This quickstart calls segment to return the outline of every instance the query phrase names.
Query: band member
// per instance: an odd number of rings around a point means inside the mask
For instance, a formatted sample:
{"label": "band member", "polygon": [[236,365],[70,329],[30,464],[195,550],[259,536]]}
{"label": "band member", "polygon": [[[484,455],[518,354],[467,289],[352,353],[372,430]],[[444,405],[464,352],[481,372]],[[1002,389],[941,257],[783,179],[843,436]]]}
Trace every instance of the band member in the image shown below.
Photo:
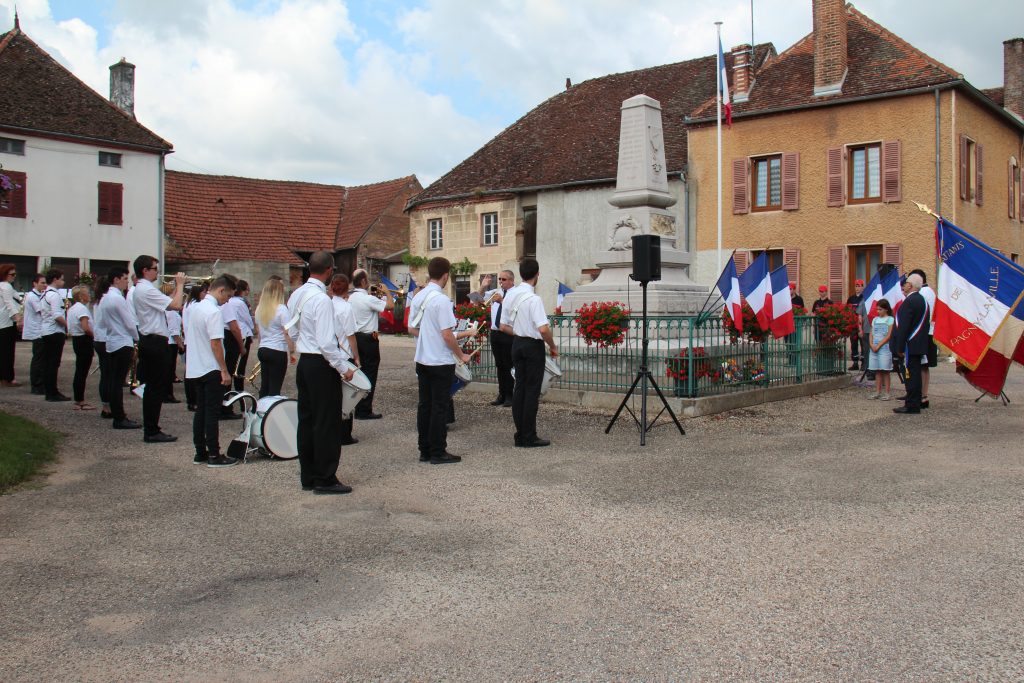
{"label": "band member", "polygon": [[[187,299],[182,311],[182,327],[183,331],[187,329],[189,318],[189,311],[191,306],[202,300],[207,294],[209,287],[208,281],[200,286],[194,286],[188,291]],[[191,379],[186,376],[184,382],[187,410],[193,413],[196,409],[198,380]],[[186,354],[187,352],[187,337],[186,339]]]}
{"label": "band member", "polygon": [[2,263],[0,267],[0,387],[19,387],[22,383],[15,381],[15,353],[18,329],[22,320],[21,307],[12,284],[17,274],[15,266],[10,263]]}
{"label": "band member", "polygon": [[928,350],[926,359],[922,364],[921,370],[922,382],[922,393],[921,408],[929,408],[929,402],[930,368],[937,367],[938,350],[933,338],[934,332],[934,313],[936,298],[936,292],[928,285],[926,273],[921,269],[915,269],[909,272],[920,276],[923,282],[919,292],[928,306],[929,315],[928,328]]}
{"label": "band member", "polygon": [[922,383],[921,370],[922,362],[927,360],[928,347],[929,305],[919,291],[924,283],[920,275],[912,274],[906,277],[906,283],[911,291],[898,309],[896,327],[891,344],[894,357],[903,357],[907,371],[905,406],[898,408],[894,408],[892,412],[900,414],[920,414],[922,399]]}
{"label": "band member", "polygon": [[127,418],[124,408],[124,385],[134,353],[134,346],[139,336],[135,321],[129,308],[125,296],[129,281],[127,268],[115,267],[110,270],[108,276],[109,289],[100,299],[101,322],[105,333],[108,370],[106,394],[110,405],[110,413],[113,420],[113,429],[139,429],[142,425]]}
{"label": "band member", "polygon": [[460,463],[461,457],[453,455],[447,451],[447,422],[452,386],[455,376],[455,360],[466,363],[470,358],[458,345],[454,331],[456,322],[451,301],[443,291],[449,282],[450,262],[443,257],[434,257],[428,264],[429,283],[410,303],[410,329],[415,330],[416,342],[415,358],[419,392],[417,418],[419,461],[434,464]]}
{"label": "band member", "polygon": [[96,355],[99,368],[98,392],[101,404],[100,418],[108,419],[112,417],[107,391],[109,370],[106,344],[107,340],[106,328],[102,319],[103,312],[101,308],[102,299],[111,288],[107,277],[103,276],[97,281],[95,296],[92,309],[93,337],[93,345]]}
{"label": "band member", "polygon": [[382,415],[373,412],[373,401],[377,384],[378,369],[380,362],[378,327],[379,321],[378,316],[385,310],[393,310],[394,302],[391,292],[384,287],[385,298],[381,299],[368,293],[368,276],[365,270],[354,271],[352,282],[354,289],[349,298],[349,303],[352,307],[355,318],[358,353],[362,363],[360,368],[371,382],[371,390],[357,406],[354,417],[361,420],[368,419],[379,419]]}
{"label": "band member", "polygon": [[[166,350],[167,356],[165,382],[165,394],[162,402],[174,404],[181,402],[174,396],[174,384],[177,377],[176,372],[178,355],[184,353],[184,340],[182,324],[182,315],[178,310],[167,309],[165,313],[168,340]],[[160,286],[160,291],[167,296],[173,295],[174,286],[169,283],[165,283]]]}
{"label": "band member", "polygon": [[[490,335],[491,347],[494,355],[498,381],[498,397],[490,404],[495,406],[512,407],[514,384],[511,372],[512,368],[512,360],[511,356],[513,337],[500,330],[500,324],[504,297],[515,285],[514,273],[509,270],[502,270],[498,275],[498,289],[487,291],[485,295],[485,300],[490,300]],[[484,281],[489,283],[489,275]]]}
{"label": "band member", "polygon": [[257,354],[261,369],[261,384],[258,397],[280,395],[289,362],[295,364],[297,359],[294,342],[290,334],[285,331],[284,326],[289,320],[288,310],[284,303],[285,297],[283,281],[279,278],[272,277],[265,283],[255,313],[255,319],[259,335],[259,342]]}
{"label": "band member", "polygon": [[287,304],[290,316],[289,327],[297,330],[296,348],[300,354],[296,376],[298,407],[297,445],[300,468],[300,483],[303,489],[322,494],[347,494],[353,489],[337,480],[342,436],[340,420],[342,375],[349,381],[355,372],[346,368],[346,359],[339,347],[334,327],[333,307],[325,287],[334,272],[333,254],[319,250],[309,257],[310,276],[304,285],[293,292]]}
{"label": "band member", "polygon": [[[856,370],[860,369],[861,354],[860,333],[859,324],[858,330],[850,335],[850,340],[852,364],[849,370]],[[854,294],[848,297],[846,304],[856,310],[863,299],[864,280],[860,279],[856,279],[854,283]]]}
{"label": "band member", "polygon": [[65,313],[63,297],[58,290],[64,287],[65,281],[61,270],[52,269],[47,272],[46,279],[47,286],[39,303],[41,320],[40,337],[43,343],[43,365],[42,370],[46,400],[51,402],[70,401],[71,399],[60,392],[58,388],[58,376],[68,327]]}
{"label": "band member", "polygon": [[501,325],[503,330],[511,330],[514,336],[512,351],[512,358],[515,370],[515,384],[512,410],[516,431],[514,439],[516,447],[541,447],[550,445],[550,441],[538,437],[536,429],[536,419],[545,364],[544,343],[548,345],[552,357],[557,357],[557,350],[542,301],[535,291],[539,276],[539,265],[535,259],[527,258],[520,263],[520,274],[522,281],[515,297],[506,296],[506,304],[503,308]]}
{"label": "band member", "polygon": [[139,328],[139,352],[138,373],[140,381],[146,386],[143,396],[143,410],[144,442],[149,443],[164,443],[177,441],[177,437],[164,433],[159,425],[162,406],[167,390],[165,386],[167,375],[167,324],[165,312],[169,309],[180,310],[183,302],[184,274],[179,272],[175,276],[175,287],[173,296],[164,295],[154,284],[158,276],[158,259],[148,255],[141,255],[133,262],[133,268],[138,279],[134,290],[133,301],[135,313]]}
{"label": "band member", "polygon": [[85,386],[94,355],[94,330],[91,311],[88,307],[91,297],[87,287],[78,287],[73,292],[72,298],[75,302],[69,309],[67,317],[68,326],[76,361],[73,385],[74,410],[93,410],[96,409],[85,401]]}
{"label": "band member", "polygon": [[222,313],[224,321],[225,331],[224,339],[226,359],[229,369],[233,374],[233,386],[236,391],[243,391],[245,371],[254,330],[254,324],[246,298],[249,294],[249,284],[244,280],[239,279],[237,284],[234,296],[222,306]]}
{"label": "band member", "polygon": [[25,295],[24,310],[25,315],[22,336],[23,340],[31,342],[31,358],[29,375],[31,394],[45,395],[45,386],[43,377],[44,357],[44,343],[41,336],[43,310],[48,310],[43,300],[46,289],[46,275],[37,272],[33,277],[31,290]]}
{"label": "band member", "polygon": [[225,334],[220,306],[227,302],[234,291],[234,281],[224,276],[213,279],[205,298],[189,307],[185,332],[186,340],[186,377],[194,382],[197,406],[193,418],[194,464],[204,464],[212,468],[236,465],[239,461],[221,453],[219,442],[219,414],[225,391],[231,384],[231,378],[226,362],[223,345]]}
{"label": "band member", "polygon": [[[335,331],[339,346],[344,355],[355,365],[359,366],[358,346],[355,336],[355,321],[351,306],[347,300],[349,293],[349,278],[343,274],[335,274],[331,280],[330,287],[334,317]],[[359,442],[352,436],[353,422],[353,415],[342,421],[341,440],[342,445],[353,445]]]}

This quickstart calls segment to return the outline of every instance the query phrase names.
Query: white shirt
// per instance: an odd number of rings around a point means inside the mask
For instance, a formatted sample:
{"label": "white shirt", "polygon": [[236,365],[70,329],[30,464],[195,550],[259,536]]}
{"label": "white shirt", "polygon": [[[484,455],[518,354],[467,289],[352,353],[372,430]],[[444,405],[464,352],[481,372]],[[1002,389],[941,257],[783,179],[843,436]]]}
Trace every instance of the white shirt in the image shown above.
{"label": "white shirt", "polygon": [[221,307],[223,318],[225,328],[229,328],[229,323],[233,321],[238,323],[243,339],[247,339],[252,337],[254,333],[254,323],[247,304],[245,300],[241,297],[233,297]]}
{"label": "white shirt", "polygon": [[132,346],[138,339],[138,331],[125,297],[119,289],[112,287],[102,298],[100,302],[101,317],[106,333],[107,352],[112,353],[126,347]]}
{"label": "white shirt", "polygon": [[224,338],[224,327],[220,309],[212,295],[208,295],[200,301],[190,306],[185,332],[186,346],[186,378],[191,379],[200,378],[214,371],[221,371],[212,349],[211,340]]}
{"label": "white shirt", "polygon": [[150,281],[143,278],[137,282],[132,298],[140,335],[154,335],[167,336],[167,323],[165,312],[172,299],[161,292]]}
{"label": "white shirt", "polygon": [[20,312],[20,308],[15,299],[15,292],[12,285],[8,282],[0,282],[0,330],[14,325],[14,316]]}
{"label": "white shirt", "polygon": [[[415,362],[423,365],[434,366],[453,365],[455,361],[451,350],[445,342],[441,332],[446,329],[452,330],[456,325],[452,302],[443,292],[438,284],[431,282],[415,297],[410,312],[410,321],[418,308],[422,306],[424,311],[419,323],[419,333],[416,340]],[[431,292],[437,293],[431,297]]]}
{"label": "white shirt", "polygon": [[182,337],[182,316],[178,311],[172,310],[166,310],[165,315],[167,328],[168,342],[169,345],[176,345],[175,337]]}
{"label": "white shirt", "polygon": [[48,286],[43,295],[40,303],[38,304],[40,308],[40,326],[39,330],[40,336],[46,336],[58,333],[63,334],[66,329],[57,322],[64,319],[65,313],[61,296],[55,288]]}
{"label": "white shirt", "polygon": [[[523,288],[512,307],[519,306],[515,321],[512,325],[515,336],[542,339],[538,328],[549,324],[542,299],[535,294],[533,286],[523,283]],[[508,307],[503,309],[503,318]]]}
{"label": "white shirt", "polygon": [[363,333],[370,333],[378,331],[379,315],[386,307],[385,301],[371,295],[364,289],[355,288],[349,297],[348,302],[352,308],[355,319],[356,332]]}
{"label": "white shirt", "polygon": [[514,308],[516,300],[525,292],[533,293],[533,288],[523,282],[509,289],[505,294],[503,298],[502,318],[499,322],[500,324],[511,325],[511,314]]}
{"label": "white shirt", "polygon": [[128,304],[128,307],[132,317],[135,322],[135,326],[139,327],[134,305],[134,296],[136,285],[132,283],[127,290],[125,297]]}
{"label": "white shirt", "polygon": [[332,299],[332,304],[334,312],[334,322],[339,345],[343,353],[350,359],[354,357],[350,346],[348,337],[355,334],[355,320],[351,305],[343,298],[335,295]]}
{"label": "white shirt", "polygon": [[936,298],[934,290],[927,285],[923,285],[919,291],[922,296],[928,305],[929,325],[929,335],[934,335],[934,329],[935,325],[934,320],[934,313]]}
{"label": "white shirt", "polygon": [[86,334],[81,325],[81,318],[88,318],[91,326],[93,321],[91,312],[87,306],[80,302],[75,302],[68,311],[68,331],[72,337],[82,336]]}
{"label": "white shirt", "polygon": [[495,292],[500,292],[502,296],[502,301],[495,301],[490,304],[490,313],[491,329],[495,330],[499,329],[500,322],[497,317],[498,311],[502,305],[508,292],[516,286],[513,286],[507,290],[499,289],[493,289],[486,292],[484,296],[484,301],[494,295]]}
{"label": "white shirt", "polygon": [[41,336],[40,331],[42,324],[42,308],[46,305],[43,301],[43,292],[40,292],[33,288],[25,295],[24,316],[24,323],[22,337],[26,341],[38,339]]}
{"label": "white shirt", "polygon": [[93,336],[94,342],[100,342],[105,344],[107,340],[107,335],[105,327],[102,321],[102,309],[98,302],[93,304],[92,316]]}
{"label": "white shirt", "polygon": [[266,327],[258,323],[260,336],[259,348],[266,348],[284,352],[289,351],[285,337],[284,325],[289,321],[288,307],[282,304],[276,308],[274,316]]}
{"label": "white shirt", "polygon": [[317,354],[322,355],[333,368],[343,375],[349,371],[347,359],[338,345],[334,322],[333,308],[324,283],[312,277],[291,295],[288,301],[288,309],[290,318],[296,315],[301,306],[300,318],[294,329],[298,329],[296,347],[299,353]]}

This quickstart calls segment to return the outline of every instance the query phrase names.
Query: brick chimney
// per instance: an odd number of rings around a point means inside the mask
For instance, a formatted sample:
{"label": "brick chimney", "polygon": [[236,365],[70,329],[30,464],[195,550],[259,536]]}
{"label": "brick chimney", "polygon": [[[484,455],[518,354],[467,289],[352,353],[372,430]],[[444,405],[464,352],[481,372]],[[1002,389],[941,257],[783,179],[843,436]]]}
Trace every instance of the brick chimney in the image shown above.
{"label": "brick chimney", "polygon": [[110,102],[135,119],[134,108],[134,86],[135,66],[122,58],[119,62],[109,67],[110,71]]}
{"label": "brick chimney", "polygon": [[733,98],[735,102],[747,101],[752,83],[752,50],[748,43],[732,47],[731,52],[733,59],[733,85],[734,91]]}
{"label": "brick chimney", "polygon": [[840,94],[846,76],[848,67],[847,44],[847,15],[844,0],[813,0],[814,77],[814,96]]}
{"label": "brick chimney", "polygon": [[1004,42],[1004,107],[1021,117],[1024,117],[1024,38],[1014,38]]}

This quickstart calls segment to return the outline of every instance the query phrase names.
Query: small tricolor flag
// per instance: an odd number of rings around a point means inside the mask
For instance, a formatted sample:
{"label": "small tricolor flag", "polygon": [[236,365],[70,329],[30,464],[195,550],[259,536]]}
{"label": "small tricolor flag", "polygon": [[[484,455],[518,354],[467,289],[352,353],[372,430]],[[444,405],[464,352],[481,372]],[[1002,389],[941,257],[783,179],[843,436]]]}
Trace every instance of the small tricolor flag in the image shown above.
{"label": "small tricolor flag", "polygon": [[795,332],[795,320],[792,308],[792,302],[788,285],[788,271],[784,264],[770,273],[771,293],[770,303],[771,307],[771,330],[774,337],[782,338]]}
{"label": "small tricolor flag", "polygon": [[762,330],[768,330],[772,319],[772,288],[769,276],[768,264],[766,255],[763,251],[738,279],[741,293],[754,312],[760,326]]}
{"label": "small tricolor flag", "polygon": [[561,282],[558,282],[558,286],[556,306],[559,308],[562,306],[564,298],[567,294],[571,294],[575,290],[572,290],[565,285]]}
{"label": "small tricolor flag", "polygon": [[742,321],[743,321],[741,296],[736,267],[732,256],[730,256],[721,275],[716,284],[725,302],[725,306],[732,318],[737,331],[742,331]]}

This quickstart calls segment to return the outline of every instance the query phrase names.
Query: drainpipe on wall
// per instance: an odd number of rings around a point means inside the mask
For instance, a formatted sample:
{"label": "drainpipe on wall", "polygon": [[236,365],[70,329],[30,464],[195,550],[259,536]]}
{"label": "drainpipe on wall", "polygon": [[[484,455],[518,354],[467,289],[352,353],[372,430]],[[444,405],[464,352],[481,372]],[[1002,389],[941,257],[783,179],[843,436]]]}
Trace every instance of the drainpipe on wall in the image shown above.
{"label": "drainpipe on wall", "polygon": [[167,265],[164,260],[164,207],[165,199],[164,195],[165,191],[164,183],[165,163],[165,152],[161,152],[159,157],[158,174],[158,234],[157,257],[159,263],[163,266],[165,274],[167,273]]}

